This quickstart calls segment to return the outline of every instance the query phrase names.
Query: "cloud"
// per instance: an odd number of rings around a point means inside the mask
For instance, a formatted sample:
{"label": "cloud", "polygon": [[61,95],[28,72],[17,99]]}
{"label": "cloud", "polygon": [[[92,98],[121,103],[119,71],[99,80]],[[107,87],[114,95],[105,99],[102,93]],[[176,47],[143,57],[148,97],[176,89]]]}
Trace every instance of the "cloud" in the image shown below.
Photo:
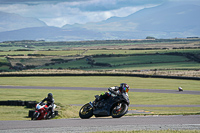
{"label": "cloud", "polygon": [[[77,23],[82,24],[90,22],[97,22],[108,19],[109,18],[115,16],[120,17],[124,17],[129,15],[133,13],[146,7],[142,6],[137,6],[139,7],[126,7],[114,10],[104,11],[93,12],[85,11],[84,12],[79,9],[68,9],[68,14],[57,15],[56,14],[54,18],[49,18],[45,17],[40,19],[45,22],[49,25],[55,25],[59,26],[62,25],[62,26],[66,24],[72,24]],[[146,6],[149,7],[151,6]],[[75,12],[77,13],[74,13]]]}
{"label": "cloud", "polygon": [[121,8],[130,6],[132,7],[148,5],[150,4],[153,5],[161,4],[161,3],[166,0],[150,0],[152,1],[146,0],[91,0],[91,1],[86,3],[86,4],[80,6],[80,9],[83,11],[102,11],[115,10]]}
{"label": "cloud", "polygon": [[31,0],[0,0],[0,11],[11,13],[15,13],[20,15],[24,17],[32,17],[37,18],[45,22],[47,25],[60,27],[66,24],[70,24],[79,23],[81,24],[89,22],[95,22],[104,20],[109,18],[113,16],[122,17],[127,16],[141,9],[150,7],[155,6],[162,3],[164,0],[151,0],[152,1],[146,0],[79,0],[73,1],[75,0],[68,0],[66,3],[66,0]]}

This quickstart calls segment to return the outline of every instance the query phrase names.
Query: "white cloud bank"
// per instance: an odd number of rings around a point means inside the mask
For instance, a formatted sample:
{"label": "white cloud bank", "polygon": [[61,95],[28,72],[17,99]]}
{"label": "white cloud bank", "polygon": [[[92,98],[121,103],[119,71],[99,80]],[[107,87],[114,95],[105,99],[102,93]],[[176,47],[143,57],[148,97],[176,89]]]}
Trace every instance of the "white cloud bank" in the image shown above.
{"label": "white cloud bank", "polygon": [[56,0],[58,1],[50,0],[35,0],[34,2],[30,0],[12,0],[9,2],[5,0],[0,0],[0,11],[6,12],[9,13],[15,13],[25,17],[32,17],[37,18],[45,22],[47,25],[52,26],[61,27],[66,24],[72,24],[76,23],[83,24],[89,22],[95,22],[105,20],[111,17],[115,16],[120,17],[124,17],[129,15],[144,8],[147,8],[159,5],[163,2],[167,1],[169,0],[150,0],[152,1],[146,0],[76,0],[78,1],[72,0],[68,0],[68,3],[64,0]]}

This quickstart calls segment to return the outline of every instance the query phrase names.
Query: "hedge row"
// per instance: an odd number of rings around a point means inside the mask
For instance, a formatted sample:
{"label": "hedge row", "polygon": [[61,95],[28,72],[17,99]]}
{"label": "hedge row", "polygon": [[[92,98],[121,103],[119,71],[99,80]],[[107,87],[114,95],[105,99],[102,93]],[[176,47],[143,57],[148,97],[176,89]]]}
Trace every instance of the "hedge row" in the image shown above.
{"label": "hedge row", "polygon": [[137,77],[152,78],[163,78],[176,79],[180,79],[195,80],[200,80],[200,77],[192,77],[176,76],[171,76],[157,75],[153,75],[137,74],[129,74],[113,73],[86,73],[81,74],[71,73],[63,73],[49,74],[43,73],[45,74],[36,74],[32,73],[34,74],[0,74],[0,77],[14,77],[12,76],[19,77],[23,77],[38,76],[124,76]]}
{"label": "hedge row", "polygon": [[36,101],[28,101],[14,100],[9,100],[7,101],[0,101],[0,105],[11,106],[26,106],[28,108],[34,108],[38,102]]}
{"label": "hedge row", "polygon": [[[34,108],[38,102],[36,101],[28,101],[14,100],[9,100],[7,101],[0,101],[0,105],[9,106],[26,106],[26,108]],[[28,117],[32,117],[32,116],[35,111],[36,110],[29,110]],[[58,111],[55,111],[55,115],[58,115]]]}

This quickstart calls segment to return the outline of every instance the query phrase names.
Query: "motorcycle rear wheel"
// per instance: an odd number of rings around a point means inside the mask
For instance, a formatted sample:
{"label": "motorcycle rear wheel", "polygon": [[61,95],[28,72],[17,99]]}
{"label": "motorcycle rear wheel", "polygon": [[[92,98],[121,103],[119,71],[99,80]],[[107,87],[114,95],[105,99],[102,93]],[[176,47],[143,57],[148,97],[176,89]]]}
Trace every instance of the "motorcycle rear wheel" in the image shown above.
{"label": "motorcycle rear wheel", "polygon": [[[111,111],[111,116],[114,118],[119,118],[126,114],[128,110],[128,105],[127,104],[123,102],[124,103],[119,103],[114,105]],[[121,104],[121,107],[118,109],[119,104]]]}
{"label": "motorcycle rear wheel", "polygon": [[93,116],[93,109],[89,103],[88,103],[83,106],[82,107],[79,112],[79,114],[80,118],[84,119],[88,119]]}

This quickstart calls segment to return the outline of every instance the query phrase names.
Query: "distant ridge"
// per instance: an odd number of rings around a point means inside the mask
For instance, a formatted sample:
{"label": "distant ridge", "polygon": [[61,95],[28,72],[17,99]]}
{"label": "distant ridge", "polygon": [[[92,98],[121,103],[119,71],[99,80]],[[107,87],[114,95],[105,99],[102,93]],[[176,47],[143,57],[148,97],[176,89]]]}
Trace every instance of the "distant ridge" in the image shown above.
{"label": "distant ridge", "polygon": [[[126,17],[113,17],[103,21],[94,23],[78,24],[70,25],[66,25],[61,28],[55,27],[49,27],[44,23],[38,20],[30,18],[34,20],[31,28],[26,24],[28,21],[26,17],[27,22],[24,24],[24,28],[19,29],[10,31],[3,31],[6,29],[2,29],[2,24],[0,24],[0,31],[4,32],[0,32],[0,41],[25,40],[35,40],[58,41],[63,41],[96,40],[103,40],[126,39],[144,39],[148,36],[159,38],[175,38],[200,37],[200,13],[200,6],[189,4],[175,4],[170,2],[156,7],[148,8],[141,10]],[[19,22],[11,21],[10,23],[19,27]],[[5,25],[6,19],[0,19]],[[14,15],[16,19],[18,17],[14,14],[9,14],[10,17]],[[3,16],[0,11],[0,18]],[[18,16],[19,18],[24,19],[24,18]],[[6,25],[3,26],[6,27]]]}

